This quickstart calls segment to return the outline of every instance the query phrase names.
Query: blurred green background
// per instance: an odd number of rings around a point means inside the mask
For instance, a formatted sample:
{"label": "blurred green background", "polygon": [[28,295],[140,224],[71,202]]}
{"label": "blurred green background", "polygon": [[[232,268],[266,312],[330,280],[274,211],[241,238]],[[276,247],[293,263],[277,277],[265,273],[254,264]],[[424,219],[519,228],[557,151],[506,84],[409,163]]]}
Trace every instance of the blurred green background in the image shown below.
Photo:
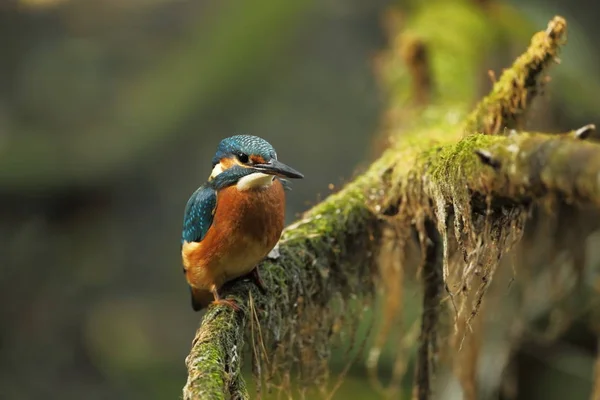
{"label": "blurred green background", "polygon": [[[288,196],[288,222],[330,192],[329,183],[338,187],[369,161],[385,100],[372,73],[372,59],[387,45],[381,19],[391,0],[204,1],[200,0],[6,0],[0,3],[0,257],[0,399],[178,399],[186,377],[184,360],[201,316],[191,311],[187,287],[181,276],[179,241],[183,208],[190,194],[209,175],[211,158],[220,139],[237,132],[262,136],[273,144],[282,160],[306,174]],[[539,129],[566,130],[592,122],[600,110],[598,95],[600,76],[600,35],[597,26],[600,4],[592,0],[515,1],[518,13],[538,30],[556,13],[566,17],[570,25],[569,41],[561,66],[553,70],[553,120],[537,119]],[[539,357],[551,350],[532,347],[524,353],[525,373],[533,376],[522,398],[564,398],[550,382],[561,388],[589,393],[595,347],[584,330],[575,334],[584,338],[561,348],[557,357]],[[360,365],[352,369],[336,399],[361,399],[373,395]],[[525,47],[532,32],[528,27],[514,51],[495,63],[506,65]],[[456,398],[458,391],[446,390],[444,398]],[[481,67],[481,80],[487,76],[487,69],[498,65]]]}

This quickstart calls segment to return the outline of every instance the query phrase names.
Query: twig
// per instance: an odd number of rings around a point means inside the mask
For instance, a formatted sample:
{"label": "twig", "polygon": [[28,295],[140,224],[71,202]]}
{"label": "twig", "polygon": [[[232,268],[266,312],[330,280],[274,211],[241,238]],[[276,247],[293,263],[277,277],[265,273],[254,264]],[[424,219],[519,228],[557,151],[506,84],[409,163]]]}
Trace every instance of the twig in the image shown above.
{"label": "twig", "polygon": [[526,52],[517,59],[511,68],[506,70],[495,83],[490,94],[483,99],[467,119],[465,126],[466,132],[478,132],[490,135],[498,134],[506,128],[518,128],[532,100],[540,90],[545,81],[541,79],[548,66],[557,61],[558,52],[566,37],[566,22],[562,17],[556,16],[549,23],[547,29],[534,35]]}

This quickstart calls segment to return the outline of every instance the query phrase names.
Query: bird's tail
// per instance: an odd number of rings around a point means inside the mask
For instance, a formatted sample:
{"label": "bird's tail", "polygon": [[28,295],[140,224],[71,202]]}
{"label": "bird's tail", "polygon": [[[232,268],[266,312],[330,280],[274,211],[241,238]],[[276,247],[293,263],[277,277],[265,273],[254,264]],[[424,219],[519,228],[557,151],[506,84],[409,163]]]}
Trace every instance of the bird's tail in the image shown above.
{"label": "bird's tail", "polygon": [[190,287],[191,299],[191,304],[194,311],[200,311],[208,306],[213,300],[213,294],[208,290],[206,290]]}

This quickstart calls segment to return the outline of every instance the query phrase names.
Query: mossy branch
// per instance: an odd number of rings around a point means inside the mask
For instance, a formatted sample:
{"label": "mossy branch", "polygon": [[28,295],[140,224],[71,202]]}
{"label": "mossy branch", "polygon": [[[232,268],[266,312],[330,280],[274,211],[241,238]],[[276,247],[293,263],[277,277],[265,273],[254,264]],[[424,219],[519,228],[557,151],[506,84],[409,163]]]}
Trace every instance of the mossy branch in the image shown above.
{"label": "mossy branch", "polygon": [[[370,299],[384,230],[391,221],[403,221],[402,229],[416,228],[424,238],[441,234],[441,242],[426,247],[425,305],[431,310],[424,316],[416,394],[417,398],[428,398],[430,387],[429,377],[435,342],[434,334],[440,295],[437,251],[443,249],[443,281],[449,291],[452,278],[448,271],[449,252],[446,223],[450,212],[454,217],[456,237],[462,249],[478,249],[480,256],[491,258],[478,273],[483,283],[470,294],[475,304],[457,302],[457,318],[463,331],[470,321],[465,315],[475,315],[493,272],[504,247],[506,228],[519,224],[528,205],[553,197],[573,203],[600,206],[600,145],[580,140],[576,135],[548,135],[540,133],[523,133],[506,136],[480,134],[495,133],[519,120],[539,88],[544,70],[556,56],[560,44],[564,42],[565,21],[557,16],[547,30],[537,34],[528,50],[502,75],[489,96],[482,101],[465,123],[448,121],[448,109],[432,111],[437,116],[433,124],[431,114],[423,117],[424,124],[401,138],[361,176],[305,214],[302,219],[285,230],[276,254],[258,266],[270,292],[263,296],[251,282],[237,281],[229,285],[226,292],[243,306],[237,313],[223,306],[210,306],[193,342],[192,350],[186,361],[189,377],[184,389],[184,399],[244,399],[249,397],[240,374],[242,352],[247,331],[251,330],[250,345],[263,373],[259,379],[277,378],[287,382],[292,365],[300,365],[300,383],[320,383],[314,379],[326,374],[330,339],[343,326],[361,317],[348,311],[354,298]],[[473,281],[475,273],[465,266],[459,271],[465,289]],[[475,244],[472,238],[477,236],[496,244],[497,253],[485,253],[485,243]],[[476,222],[476,215],[485,215],[485,228]]]}
{"label": "mossy branch", "polygon": [[560,46],[564,43],[566,35],[566,21],[561,17],[555,17],[548,25],[547,31],[539,32],[533,36],[528,51],[519,57],[510,69],[503,72],[501,79],[496,82],[491,93],[482,100],[466,120],[466,132],[478,132],[486,134],[498,134],[501,129],[515,129],[520,127],[520,122],[524,120],[525,112],[536,94],[542,90],[542,85],[546,83],[546,79],[540,79],[541,75],[545,72],[548,66],[557,61],[557,56]]}

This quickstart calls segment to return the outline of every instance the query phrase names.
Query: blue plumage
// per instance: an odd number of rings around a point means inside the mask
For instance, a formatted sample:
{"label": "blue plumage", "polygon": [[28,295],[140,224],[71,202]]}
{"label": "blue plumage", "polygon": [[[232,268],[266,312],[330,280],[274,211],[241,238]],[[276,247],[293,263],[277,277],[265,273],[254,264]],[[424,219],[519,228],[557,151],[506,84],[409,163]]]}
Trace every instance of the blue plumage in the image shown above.
{"label": "blue plumage", "polygon": [[242,177],[249,175],[257,171],[253,170],[235,165],[222,172],[211,180],[207,184],[217,191],[233,185],[237,183]]}
{"label": "blue plumage", "polygon": [[181,244],[185,241],[190,242],[200,242],[205,236],[213,222],[213,217],[217,202],[217,192],[226,187],[233,185],[242,177],[252,173],[254,171],[237,166],[235,166],[221,173],[212,180],[204,184],[200,187],[192,194],[187,203],[184,214],[183,226]]}
{"label": "blue plumage", "polygon": [[248,135],[235,135],[222,140],[219,144],[217,151],[212,161],[213,166],[219,163],[221,159],[232,155],[237,156],[240,152],[257,155],[262,157],[266,160],[277,159],[277,155],[272,145],[260,137]]}
{"label": "blue plumage", "polygon": [[235,184],[242,177],[250,174],[254,171],[237,166],[233,166],[227,170],[222,172],[212,180],[204,184],[200,187],[192,194],[187,203],[184,214],[182,237],[181,242],[201,242],[212,224],[214,212],[217,202],[217,192],[222,189]]}
{"label": "blue plumage", "polygon": [[204,237],[212,224],[214,212],[217,202],[217,193],[215,189],[208,184],[204,184],[193,193],[187,203],[184,215],[182,235],[181,243],[188,242],[200,242]]}
{"label": "blue plumage", "polygon": [[286,179],[280,178],[276,178],[280,180],[282,184],[285,191],[291,191],[292,189],[291,182]]}

